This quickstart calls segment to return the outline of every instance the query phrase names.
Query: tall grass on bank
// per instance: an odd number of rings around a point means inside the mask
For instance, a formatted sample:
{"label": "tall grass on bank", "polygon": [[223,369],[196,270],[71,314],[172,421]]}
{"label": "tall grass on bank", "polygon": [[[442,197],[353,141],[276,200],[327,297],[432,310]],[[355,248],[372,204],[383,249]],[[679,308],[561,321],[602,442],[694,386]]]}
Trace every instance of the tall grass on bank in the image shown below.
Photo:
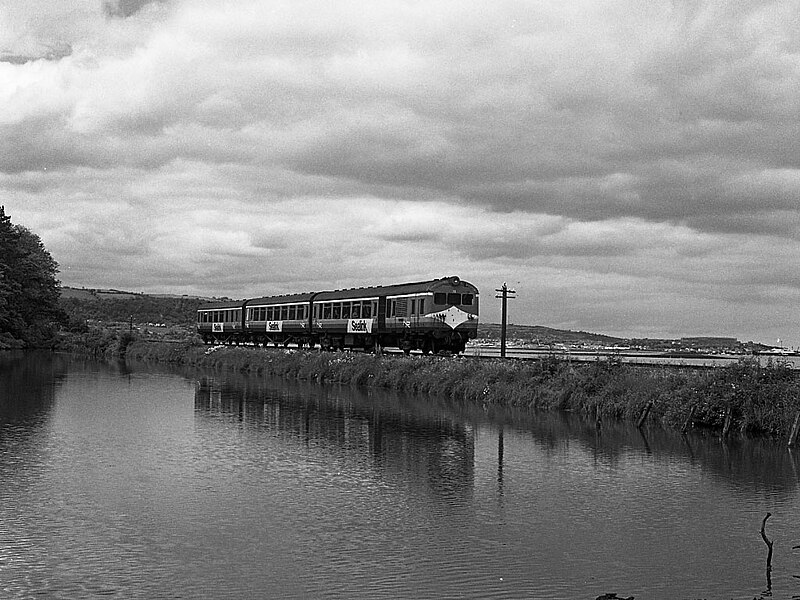
{"label": "tall grass on bank", "polygon": [[694,426],[722,430],[728,420],[730,429],[754,434],[787,435],[800,405],[800,382],[795,371],[779,361],[760,366],[756,360],[743,360],[726,367],[703,369],[632,365],[615,360],[600,360],[589,363],[576,363],[553,357],[528,361],[504,360],[478,360],[437,357],[378,356],[353,353],[323,353],[318,351],[270,350],[240,347],[204,347],[191,343],[171,344],[134,341],[127,346],[127,357],[136,360],[155,360],[316,381],[387,388],[419,394],[428,394],[483,406],[503,405],[575,412],[607,419],[637,420],[649,406],[648,419],[679,430],[690,420]]}

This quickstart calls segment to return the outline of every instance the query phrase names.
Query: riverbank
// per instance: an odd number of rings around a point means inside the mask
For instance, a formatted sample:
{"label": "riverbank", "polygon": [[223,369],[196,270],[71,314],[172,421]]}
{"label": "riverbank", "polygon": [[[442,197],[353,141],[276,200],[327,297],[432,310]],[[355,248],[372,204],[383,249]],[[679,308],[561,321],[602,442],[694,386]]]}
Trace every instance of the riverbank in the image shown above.
{"label": "riverbank", "polygon": [[800,406],[800,381],[794,371],[778,362],[762,366],[752,361],[741,361],[727,367],[711,369],[680,369],[626,364],[613,360],[602,360],[589,363],[572,363],[551,357],[528,361],[411,356],[377,356],[365,354],[235,347],[212,347],[197,345],[189,341],[174,343],[129,340],[126,344],[118,343],[116,348],[131,360],[165,362],[340,384],[381,387],[418,394],[430,394],[456,401],[475,403],[482,406],[503,405],[575,412],[597,420],[612,419],[632,420],[642,425],[655,422],[672,429],[703,428],[726,435],[737,433],[788,437]]}

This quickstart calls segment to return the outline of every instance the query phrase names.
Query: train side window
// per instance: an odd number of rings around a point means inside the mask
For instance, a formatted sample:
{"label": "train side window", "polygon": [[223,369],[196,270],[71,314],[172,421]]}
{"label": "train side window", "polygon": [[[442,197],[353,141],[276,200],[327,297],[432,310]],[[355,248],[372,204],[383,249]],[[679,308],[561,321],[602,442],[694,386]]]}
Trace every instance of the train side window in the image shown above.
{"label": "train side window", "polygon": [[362,313],[362,318],[371,318],[372,314],[371,307],[372,309],[372,303],[369,301],[363,301],[361,309]]}
{"label": "train side window", "polygon": [[425,314],[424,313],[424,306],[425,300],[421,297],[418,301],[418,313],[421,315]]}
{"label": "train side window", "polygon": [[351,311],[351,317],[349,318],[356,319],[361,319],[361,301],[353,301]]}
{"label": "train side window", "polygon": [[410,302],[410,315],[415,315],[416,313],[416,299],[411,299]]}
{"label": "train side window", "polygon": [[332,315],[332,307],[330,303],[325,303],[323,306],[323,319],[330,319]]}
{"label": "train side window", "polygon": [[295,320],[296,316],[296,306],[292,305],[288,307],[287,312],[287,320]]}
{"label": "train side window", "polygon": [[378,300],[374,300],[371,302],[372,308],[372,314],[375,316],[379,315],[378,314]]}
{"label": "train side window", "polygon": [[465,305],[472,305],[473,303],[473,294],[463,294],[462,297],[462,304]]}
{"label": "train side window", "polygon": [[439,305],[443,305],[447,303],[447,295],[444,293],[439,292],[434,294],[434,304]]}
{"label": "train side window", "polygon": [[351,303],[349,302],[343,302],[342,305],[342,311],[341,318],[345,319],[349,319],[350,318],[351,310]]}
{"label": "train side window", "polygon": [[261,307],[260,310],[260,316],[259,320],[262,321],[266,321],[267,319],[267,307]]}
{"label": "train side window", "polygon": [[340,319],[341,317],[341,303],[334,303],[332,307],[332,318],[335,319]]}

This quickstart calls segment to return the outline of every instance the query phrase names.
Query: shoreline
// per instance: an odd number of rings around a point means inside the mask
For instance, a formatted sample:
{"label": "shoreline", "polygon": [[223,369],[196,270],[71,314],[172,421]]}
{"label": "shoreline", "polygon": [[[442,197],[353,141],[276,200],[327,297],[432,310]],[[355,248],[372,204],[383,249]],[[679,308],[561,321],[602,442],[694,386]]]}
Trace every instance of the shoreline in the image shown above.
{"label": "shoreline", "polygon": [[701,429],[721,436],[742,435],[768,436],[788,442],[800,410],[800,378],[795,371],[779,363],[764,365],[746,359],[727,366],[707,369],[680,369],[628,364],[614,359],[577,363],[552,356],[526,361],[440,357],[321,352],[317,350],[275,349],[229,346],[202,346],[193,341],[173,342],[140,340],[124,334],[92,355],[104,358],[114,357],[228,370],[336,384],[379,387],[416,394],[431,395],[485,407],[494,405],[574,412],[595,419],[598,425],[605,419],[635,422],[640,427],[653,423],[674,430]]}

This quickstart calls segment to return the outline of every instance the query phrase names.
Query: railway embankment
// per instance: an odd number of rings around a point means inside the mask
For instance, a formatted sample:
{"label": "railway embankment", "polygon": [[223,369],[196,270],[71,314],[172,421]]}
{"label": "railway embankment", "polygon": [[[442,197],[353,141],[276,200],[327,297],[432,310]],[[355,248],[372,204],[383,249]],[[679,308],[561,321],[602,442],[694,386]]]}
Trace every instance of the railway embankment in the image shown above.
{"label": "railway embankment", "polygon": [[188,341],[180,343],[152,342],[131,339],[117,344],[129,360],[156,361],[339,384],[382,387],[411,393],[433,395],[457,402],[473,403],[481,406],[502,405],[575,412],[597,420],[630,420],[641,426],[656,424],[678,430],[701,428],[722,435],[768,435],[788,440],[800,409],[800,380],[796,371],[779,362],[763,365],[747,360],[724,367],[709,369],[682,369],[625,364],[617,360],[600,360],[588,363],[575,363],[552,357],[525,361],[515,360],[361,354],[240,347],[207,347]]}

